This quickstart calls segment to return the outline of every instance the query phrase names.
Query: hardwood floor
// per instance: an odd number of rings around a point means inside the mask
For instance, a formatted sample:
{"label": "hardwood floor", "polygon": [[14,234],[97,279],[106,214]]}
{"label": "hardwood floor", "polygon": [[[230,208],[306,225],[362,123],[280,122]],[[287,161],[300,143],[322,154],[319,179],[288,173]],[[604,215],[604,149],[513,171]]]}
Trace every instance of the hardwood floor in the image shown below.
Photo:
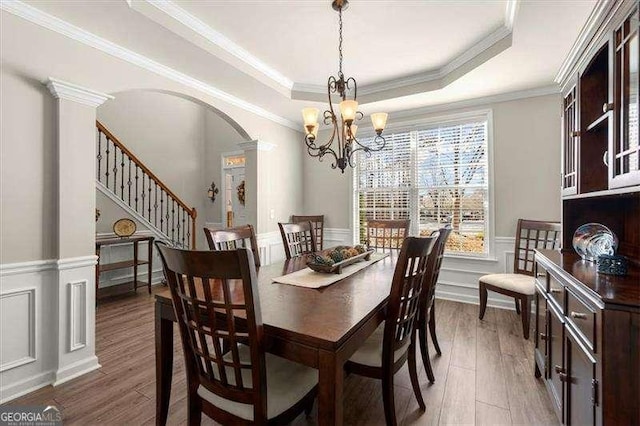
{"label": "hardwood floor", "polygon": [[[488,308],[483,321],[478,320],[478,306],[437,300],[437,327],[442,356],[436,356],[432,345],[430,351],[436,382],[430,386],[421,362],[419,376],[427,410],[421,413],[414,397],[406,367],[396,376],[395,402],[399,423],[406,425],[455,424],[558,424],[543,384],[533,377],[533,342],[523,340],[519,317],[514,312]],[[55,388],[49,386],[13,401],[9,404],[55,405],[62,410],[65,425],[81,424],[150,425],[155,424],[155,390],[153,298],[142,291],[136,296],[101,302],[96,317],[97,352],[102,368]],[[345,380],[344,401],[345,425],[384,425],[384,417],[380,382],[351,374]],[[176,330],[173,386],[168,423],[172,425],[186,424],[186,384],[179,337]],[[310,417],[301,416],[293,423],[297,426],[315,424],[317,405]],[[214,424],[211,420],[203,416],[203,424]]]}

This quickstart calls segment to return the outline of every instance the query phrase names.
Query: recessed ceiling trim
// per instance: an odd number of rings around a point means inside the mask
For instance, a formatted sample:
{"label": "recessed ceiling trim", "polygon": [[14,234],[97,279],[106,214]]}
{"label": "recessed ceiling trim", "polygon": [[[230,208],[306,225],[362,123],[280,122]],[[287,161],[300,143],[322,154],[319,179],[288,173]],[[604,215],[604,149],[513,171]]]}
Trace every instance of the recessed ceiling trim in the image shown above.
{"label": "recessed ceiling trim", "polygon": [[[132,8],[184,38],[281,92],[293,100],[302,100],[318,102],[326,101],[326,87],[319,85],[295,82],[262,61],[211,27],[170,0],[130,0]],[[426,71],[400,78],[392,79],[359,87],[359,100],[361,104],[391,99],[414,94],[441,89],[506,49],[512,45],[512,31],[520,0],[507,0],[505,7],[505,15],[503,25],[477,42],[461,54],[439,68]]]}
{"label": "recessed ceiling trim", "polygon": [[264,109],[221,90],[215,87],[153,60],[85,30],[18,0],[1,0],[0,9],[86,45],[159,75],[207,94],[212,97],[267,119],[295,130],[299,130],[299,124]]}
{"label": "recessed ceiling trim", "polygon": [[196,45],[219,57],[229,63],[272,87],[284,91],[287,96],[293,87],[293,81],[246,50],[186,10],[169,0],[129,0],[129,6],[143,15]]}

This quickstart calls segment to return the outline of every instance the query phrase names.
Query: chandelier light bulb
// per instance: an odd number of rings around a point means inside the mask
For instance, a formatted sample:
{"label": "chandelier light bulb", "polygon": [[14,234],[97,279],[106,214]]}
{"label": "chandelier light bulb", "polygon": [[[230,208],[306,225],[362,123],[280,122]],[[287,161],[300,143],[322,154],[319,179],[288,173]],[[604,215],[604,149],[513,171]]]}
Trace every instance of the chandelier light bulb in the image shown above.
{"label": "chandelier light bulb", "polygon": [[356,115],[358,106],[358,102],[355,100],[343,100],[339,105],[342,117],[345,122],[349,123],[355,120]]}
{"label": "chandelier light bulb", "polygon": [[379,133],[380,133],[384,130],[388,116],[388,114],[386,113],[373,113],[371,116],[371,120],[375,131]]}
{"label": "chandelier light bulb", "polygon": [[306,108],[302,109],[302,113],[305,127],[313,125],[315,123],[317,124],[319,112],[319,108],[308,107],[310,108]]}

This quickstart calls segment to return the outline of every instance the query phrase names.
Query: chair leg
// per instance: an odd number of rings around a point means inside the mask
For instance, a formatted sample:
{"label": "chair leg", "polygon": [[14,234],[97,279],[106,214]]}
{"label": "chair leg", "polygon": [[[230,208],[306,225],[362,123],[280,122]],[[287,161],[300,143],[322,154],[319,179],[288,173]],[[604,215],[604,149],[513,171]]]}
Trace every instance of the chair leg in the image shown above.
{"label": "chair leg", "polygon": [[383,399],[385,417],[387,426],[397,426],[397,423],[395,413],[394,390],[393,379],[393,373],[389,374],[384,373],[382,381]]}
{"label": "chair leg", "polygon": [[409,373],[413,390],[421,410],[425,412],[426,408],[422,395],[419,382],[418,377],[416,365],[416,357],[415,336],[412,341],[408,350],[408,360]]}
{"label": "chair leg", "polygon": [[487,302],[487,290],[485,284],[482,282],[479,283],[480,303],[480,308],[479,319],[482,320],[485,314]]}
{"label": "chair leg", "polygon": [[520,298],[522,322],[523,331],[523,335],[525,339],[529,339],[530,318],[532,297],[530,296],[525,296]]}
{"label": "chair leg", "polygon": [[521,313],[520,304],[518,299],[516,298],[514,298],[515,305],[516,311],[516,312],[519,316]]}
{"label": "chair leg", "polygon": [[315,398],[311,398],[309,402],[305,407],[304,411],[306,416],[308,417],[310,416],[313,409]]}
{"label": "chair leg", "polygon": [[429,328],[431,339],[435,349],[438,356],[441,356],[442,354],[437,337],[436,332],[435,306],[435,302],[431,308],[430,312],[429,323]]}
{"label": "chair leg", "polygon": [[420,348],[421,353],[424,367],[428,378],[430,383],[434,383],[435,379],[433,371],[430,362],[428,347],[426,328],[426,324],[422,320],[417,329]]}
{"label": "chair leg", "polygon": [[190,426],[200,426],[202,417],[202,402],[196,394],[192,396],[188,396],[188,415],[187,424]]}

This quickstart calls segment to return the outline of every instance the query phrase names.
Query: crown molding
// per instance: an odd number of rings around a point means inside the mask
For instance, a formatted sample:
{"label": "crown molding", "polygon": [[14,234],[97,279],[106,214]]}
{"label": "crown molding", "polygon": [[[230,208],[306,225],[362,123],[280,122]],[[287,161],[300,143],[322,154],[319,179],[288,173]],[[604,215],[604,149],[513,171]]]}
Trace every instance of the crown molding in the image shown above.
{"label": "crown molding", "polygon": [[[326,86],[295,82],[262,61],[171,0],[128,0],[131,7],[148,18],[196,45],[274,88],[293,100],[301,100],[321,102],[326,101]],[[462,53],[441,67],[400,78],[395,78],[359,87],[359,102],[363,104],[441,89],[500,53],[512,45],[512,32],[520,0],[507,0],[505,7],[505,13],[503,25],[475,43]]]}
{"label": "crown molding", "polygon": [[55,98],[68,100],[94,107],[97,107],[106,101],[115,97],[71,83],[50,77],[44,83]]}
{"label": "crown molding", "polygon": [[257,150],[260,151],[270,151],[276,148],[277,146],[276,144],[256,139],[257,140],[246,141],[240,142],[237,144],[239,148],[245,151]]}
{"label": "crown molding", "polygon": [[[231,58],[225,57],[221,58],[237,68],[245,69],[247,65],[250,70],[257,71],[261,80],[268,79],[288,94],[294,85],[293,81],[246,50],[198,18],[170,0],[129,0],[130,7],[147,17],[191,42],[203,48],[216,56],[220,56],[219,48],[231,56]],[[146,7],[148,4],[152,8]],[[158,11],[163,13],[153,13]]]}
{"label": "crown molding", "polygon": [[[579,58],[583,52],[587,51],[589,46],[596,41],[604,28],[603,24],[611,9],[616,5],[616,1],[604,0],[599,0],[592,11],[565,59],[561,65],[554,79],[555,83],[562,84],[567,79],[577,64]],[[618,2],[619,7],[623,2]],[[597,32],[600,27],[601,31]]]}
{"label": "crown molding", "polygon": [[249,112],[295,130],[299,130],[299,124],[270,112],[260,107],[234,96],[215,87],[137,53],[85,30],[18,0],[1,0],[0,9],[86,45],[176,82],[200,91],[212,97]]}

